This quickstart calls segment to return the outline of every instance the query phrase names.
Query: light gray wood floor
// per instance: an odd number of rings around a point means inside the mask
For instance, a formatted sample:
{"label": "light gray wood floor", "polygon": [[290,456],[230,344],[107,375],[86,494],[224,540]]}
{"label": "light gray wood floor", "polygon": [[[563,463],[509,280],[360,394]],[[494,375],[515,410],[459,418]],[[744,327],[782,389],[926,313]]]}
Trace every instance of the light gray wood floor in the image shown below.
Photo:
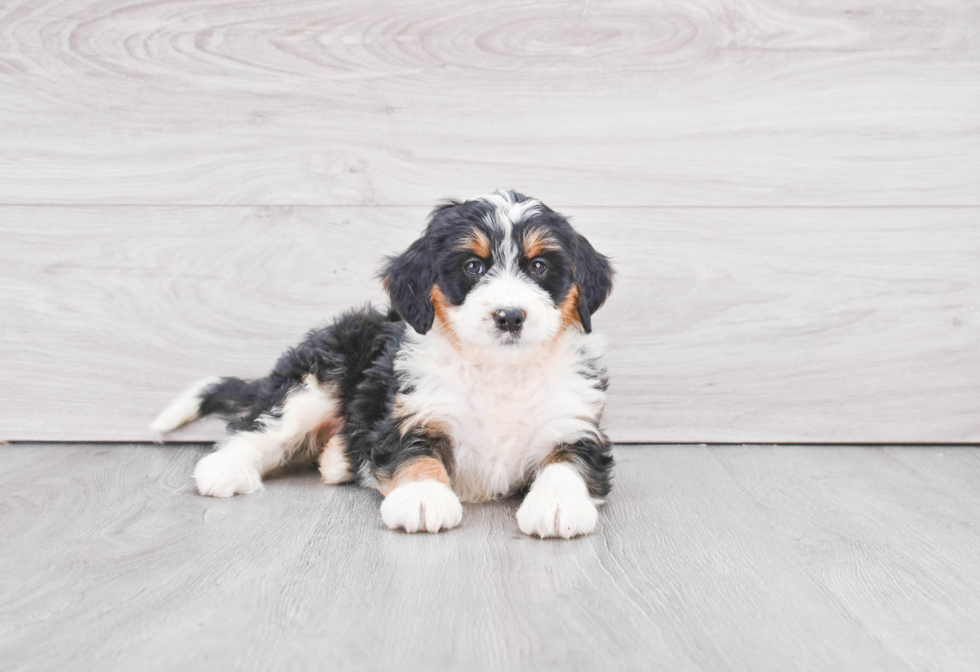
{"label": "light gray wood floor", "polygon": [[200,498],[192,489],[190,474],[205,445],[0,445],[0,669],[15,670],[521,669],[794,670],[980,670],[980,449],[967,447],[655,446],[617,448],[617,485],[595,535],[571,541],[539,541],[521,535],[514,520],[516,501],[466,507],[462,527],[447,534],[412,536],[383,530],[377,510],[380,495],[353,487],[324,487],[312,471],[298,470],[269,481],[261,494],[225,500]]}

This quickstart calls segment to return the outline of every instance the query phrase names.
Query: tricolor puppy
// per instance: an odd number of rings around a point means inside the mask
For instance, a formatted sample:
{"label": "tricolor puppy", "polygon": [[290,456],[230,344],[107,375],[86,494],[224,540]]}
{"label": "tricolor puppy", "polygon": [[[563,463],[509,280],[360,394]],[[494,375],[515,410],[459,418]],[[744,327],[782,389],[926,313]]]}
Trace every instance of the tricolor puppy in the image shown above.
{"label": "tricolor puppy", "polygon": [[402,254],[389,259],[381,275],[393,309],[386,315],[369,308],[347,313],[282,356],[268,377],[252,381],[224,378],[201,381],[176,400],[150,426],[158,435],[212,412],[229,419],[227,436],[197,464],[194,475],[201,494],[220,497],[257,492],[262,486],[262,476],[296,458],[316,459],[325,484],[355,483],[384,493],[380,516],[389,528],[435,532],[460,524],[462,505],[526,492],[516,517],[520,529],[528,535],[572,537],[595,529],[598,505],[609,492],[612,462],[609,443],[600,427],[607,384],[600,341],[592,333],[592,318],[611,290],[611,265],[563,217],[540,202],[517,193],[500,191],[470,201],[445,203],[433,212],[423,235]]}

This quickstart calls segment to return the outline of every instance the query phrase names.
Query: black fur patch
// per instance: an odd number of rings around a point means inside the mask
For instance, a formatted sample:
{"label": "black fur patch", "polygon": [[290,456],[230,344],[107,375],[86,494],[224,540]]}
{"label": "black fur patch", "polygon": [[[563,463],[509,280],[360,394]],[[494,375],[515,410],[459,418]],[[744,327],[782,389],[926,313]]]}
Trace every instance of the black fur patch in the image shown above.
{"label": "black fur patch", "polygon": [[554,454],[554,462],[565,462],[577,469],[585,480],[591,496],[597,498],[605,498],[611,490],[614,461],[611,452],[611,445],[606,437],[601,432],[599,438],[587,438],[571,444],[562,444],[557,447]]}

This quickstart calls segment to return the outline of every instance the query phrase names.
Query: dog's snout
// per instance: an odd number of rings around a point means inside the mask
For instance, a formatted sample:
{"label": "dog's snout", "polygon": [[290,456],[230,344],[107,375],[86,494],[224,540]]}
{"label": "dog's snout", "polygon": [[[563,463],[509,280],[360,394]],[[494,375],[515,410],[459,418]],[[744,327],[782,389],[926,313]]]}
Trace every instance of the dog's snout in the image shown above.
{"label": "dog's snout", "polygon": [[515,308],[507,308],[496,311],[493,316],[498,329],[505,332],[515,333],[521,330],[525,319],[526,314],[523,310]]}

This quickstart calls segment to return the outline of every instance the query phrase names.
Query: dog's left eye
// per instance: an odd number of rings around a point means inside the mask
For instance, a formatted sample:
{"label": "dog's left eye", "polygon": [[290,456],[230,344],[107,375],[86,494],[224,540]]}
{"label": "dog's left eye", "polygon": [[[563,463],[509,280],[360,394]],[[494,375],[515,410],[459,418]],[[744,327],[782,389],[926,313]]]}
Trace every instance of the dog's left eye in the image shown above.
{"label": "dog's left eye", "polygon": [[464,265],[464,269],[467,274],[474,275],[483,275],[486,270],[482,261],[475,259],[467,261]]}
{"label": "dog's left eye", "polygon": [[530,269],[531,273],[535,275],[540,275],[544,274],[547,269],[547,264],[542,260],[538,259],[531,262]]}

